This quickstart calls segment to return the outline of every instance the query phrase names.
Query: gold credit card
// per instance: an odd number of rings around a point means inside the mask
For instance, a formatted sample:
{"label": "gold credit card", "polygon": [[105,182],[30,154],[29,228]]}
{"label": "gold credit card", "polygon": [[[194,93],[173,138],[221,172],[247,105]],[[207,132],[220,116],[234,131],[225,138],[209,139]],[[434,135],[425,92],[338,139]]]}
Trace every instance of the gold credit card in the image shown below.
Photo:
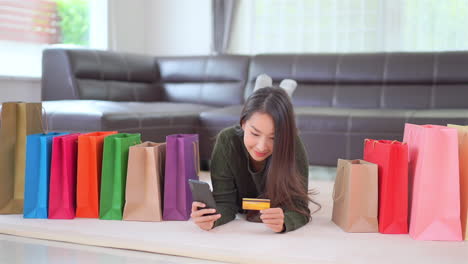
{"label": "gold credit card", "polygon": [[242,209],[247,210],[261,210],[270,208],[270,200],[268,199],[261,199],[247,198],[243,198],[242,205]]}

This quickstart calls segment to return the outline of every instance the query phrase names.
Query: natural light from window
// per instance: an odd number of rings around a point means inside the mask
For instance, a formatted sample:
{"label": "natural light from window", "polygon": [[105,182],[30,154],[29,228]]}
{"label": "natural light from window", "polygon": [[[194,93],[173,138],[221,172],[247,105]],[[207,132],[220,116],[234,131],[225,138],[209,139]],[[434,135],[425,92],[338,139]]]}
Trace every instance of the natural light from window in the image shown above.
{"label": "natural light from window", "polygon": [[20,0],[0,1],[0,76],[19,77],[41,77],[41,66],[42,50],[51,45],[64,45],[69,47],[107,49],[107,0]]}
{"label": "natural light from window", "polygon": [[333,0],[239,0],[229,52],[244,54],[273,53],[320,53],[351,52],[435,51],[468,50],[468,0]]}

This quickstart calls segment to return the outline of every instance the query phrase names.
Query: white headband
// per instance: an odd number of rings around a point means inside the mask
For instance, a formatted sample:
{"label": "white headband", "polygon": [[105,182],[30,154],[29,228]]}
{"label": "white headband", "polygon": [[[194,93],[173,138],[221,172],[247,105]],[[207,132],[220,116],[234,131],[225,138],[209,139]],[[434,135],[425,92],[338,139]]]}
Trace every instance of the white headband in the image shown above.
{"label": "white headband", "polygon": [[[255,85],[254,90],[255,91],[259,89],[267,87],[271,87],[273,86],[273,82],[271,77],[266,74],[262,74],[257,77]],[[297,82],[291,79],[285,79],[283,80],[282,80],[279,86],[281,88],[285,90],[289,96],[290,97],[291,97],[297,86]]]}

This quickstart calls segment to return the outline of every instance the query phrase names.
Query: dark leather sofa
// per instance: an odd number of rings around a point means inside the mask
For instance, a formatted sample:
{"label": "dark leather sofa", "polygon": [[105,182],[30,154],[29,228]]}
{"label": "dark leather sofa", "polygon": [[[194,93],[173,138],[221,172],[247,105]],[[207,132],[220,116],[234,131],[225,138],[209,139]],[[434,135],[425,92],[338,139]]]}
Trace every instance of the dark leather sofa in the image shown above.
{"label": "dark leather sofa", "polygon": [[450,123],[468,125],[468,52],[410,53],[314,54],[269,54],[250,57],[234,55],[186,57],[156,57],[91,50],[47,49],[43,55],[42,97],[50,130],[83,132],[101,130],[116,130],[124,132],[141,132],[143,140],[164,141],[166,135],[176,133],[198,133],[200,137],[200,151],[202,160],[209,160],[216,133],[223,128],[237,123],[242,105],[251,93],[257,76],[262,73],[269,74],[277,85],[284,78],[295,79],[299,84],[292,98],[296,113],[297,123],[302,138],[307,148],[310,164],[335,166],[337,158],[353,159],[362,157],[362,146],[365,138],[402,140],[404,122],[419,124],[431,123],[444,125]]}

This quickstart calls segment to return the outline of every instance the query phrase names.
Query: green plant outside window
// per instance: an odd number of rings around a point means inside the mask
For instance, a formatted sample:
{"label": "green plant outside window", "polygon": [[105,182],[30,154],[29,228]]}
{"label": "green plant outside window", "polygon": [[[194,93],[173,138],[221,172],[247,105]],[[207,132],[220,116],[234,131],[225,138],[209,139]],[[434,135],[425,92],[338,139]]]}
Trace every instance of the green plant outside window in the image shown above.
{"label": "green plant outside window", "polygon": [[83,46],[89,46],[89,29],[90,19],[89,0],[55,0],[57,4],[57,14],[59,17],[59,27],[61,34],[61,43],[68,44],[73,44]]}

